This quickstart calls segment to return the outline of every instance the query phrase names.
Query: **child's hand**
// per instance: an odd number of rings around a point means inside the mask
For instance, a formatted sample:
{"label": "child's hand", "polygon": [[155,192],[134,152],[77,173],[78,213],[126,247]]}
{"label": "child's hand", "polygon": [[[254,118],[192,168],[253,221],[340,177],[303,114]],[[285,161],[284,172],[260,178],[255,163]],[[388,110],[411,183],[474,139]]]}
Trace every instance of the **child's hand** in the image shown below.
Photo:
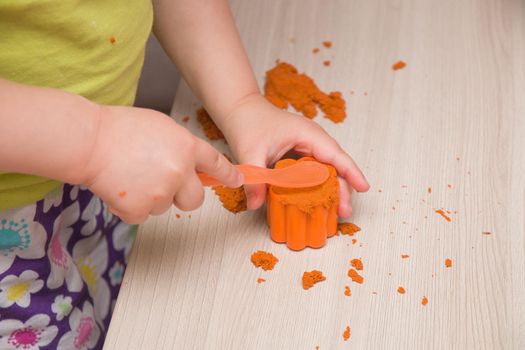
{"label": "child's hand", "polygon": [[[369,185],[361,171],[352,159],[339,145],[334,139],[330,136],[316,123],[304,117],[295,115],[277,108],[272,105],[261,96],[254,94],[244,99],[222,123],[224,133],[233,152],[240,163],[248,163],[262,166],[266,166],[275,162],[288,152],[292,150],[302,155],[310,155],[322,162],[333,165],[342,179],[341,184],[340,197],[339,216],[346,217],[351,216],[351,188],[363,193],[369,189]],[[266,194],[266,189],[264,185],[245,186],[248,199],[248,208],[253,209],[259,208],[264,202]]]}
{"label": "child's hand", "polygon": [[196,174],[196,170],[206,172],[231,187],[239,187],[242,183],[242,176],[226,158],[207,143],[194,136],[167,116],[152,110],[129,107],[101,107],[98,136],[85,170],[86,176],[82,182],[107,203],[111,211],[127,223],[142,223],[150,214],[157,215],[167,211],[173,203],[182,210],[194,210],[202,204],[204,194],[202,185]]}

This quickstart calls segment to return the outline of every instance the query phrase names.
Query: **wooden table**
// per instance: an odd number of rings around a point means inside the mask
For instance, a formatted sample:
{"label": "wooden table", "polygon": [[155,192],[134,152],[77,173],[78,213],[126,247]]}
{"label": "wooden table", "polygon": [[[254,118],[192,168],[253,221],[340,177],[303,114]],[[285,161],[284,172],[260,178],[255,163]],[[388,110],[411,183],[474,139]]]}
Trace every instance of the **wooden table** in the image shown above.
{"label": "wooden table", "polygon": [[[348,119],[342,124],[334,124],[320,116],[315,119],[327,129],[361,165],[372,185],[370,193],[355,195],[353,221],[362,227],[353,246],[349,236],[332,237],[324,249],[294,252],[270,240],[263,211],[234,215],[224,210],[213,194],[208,192],[203,208],[177,220],[175,208],[163,216],[149,219],[140,229],[116,307],[106,343],[106,349],[316,349],[487,349],[525,349],[525,2],[518,0],[351,0],[345,1],[265,0],[239,0],[232,3],[238,26],[262,87],[265,70],[271,68],[277,58],[291,63],[314,78],[322,91],[340,90],[347,100]],[[184,84],[179,88],[172,114],[178,121],[185,114],[193,115],[198,103]],[[251,265],[250,254],[259,249],[270,251],[281,260],[274,270],[265,272]],[[350,258],[361,257],[364,263],[364,285],[353,284],[346,275]],[[328,279],[305,292],[300,285],[303,271],[321,269]],[[390,67],[398,58],[407,61],[407,68],[394,72]],[[440,208],[452,211],[450,223],[434,211]],[[344,343],[342,336],[346,325],[351,326],[351,339]],[[202,136],[194,117],[187,126]],[[324,40],[334,41],[331,50],[321,47]],[[350,298],[343,295],[345,284],[353,290]],[[445,258],[452,258],[452,268],[444,268]],[[399,285],[406,289],[404,296],[396,292]],[[428,299],[428,306],[420,304],[424,294]],[[329,68],[321,63],[326,59],[333,61]],[[260,276],[267,280],[264,284],[255,283]],[[318,54],[311,53],[314,47],[322,48]],[[213,145],[226,149],[221,140]]]}

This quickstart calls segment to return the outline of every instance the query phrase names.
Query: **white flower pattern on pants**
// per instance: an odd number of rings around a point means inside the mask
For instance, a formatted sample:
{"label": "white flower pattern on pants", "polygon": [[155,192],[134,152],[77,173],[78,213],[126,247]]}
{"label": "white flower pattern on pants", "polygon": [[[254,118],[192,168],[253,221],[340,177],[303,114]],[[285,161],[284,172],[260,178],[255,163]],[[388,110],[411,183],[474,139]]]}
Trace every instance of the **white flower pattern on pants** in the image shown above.
{"label": "white flower pattern on pants", "polygon": [[124,224],[116,217],[108,213],[104,204],[84,187],[65,185],[39,202],[21,208],[0,212],[0,349],[34,350],[39,349],[45,350],[68,349],[101,350],[119,289],[135,230]]}
{"label": "white flower pattern on pants", "polygon": [[71,330],[63,335],[58,344],[57,350],[85,350],[92,349],[96,344],[100,335],[100,330],[94,318],[94,313],[92,305],[88,302],[84,302],[82,312],[79,308],[74,308],[69,318],[69,325]]}
{"label": "white flower pattern on pants", "polygon": [[125,262],[127,263],[127,259],[131,250],[137,230],[137,225],[133,225],[131,226],[121,222],[114,228],[113,239],[113,244],[115,249],[124,251],[125,258]]}
{"label": "white flower pattern on pants", "polygon": [[20,276],[10,275],[5,276],[0,282],[0,308],[5,308],[10,306],[14,303],[23,308],[27,308],[30,303],[31,294],[37,292],[42,289],[44,282],[40,279],[38,279],[38,274],[30,269],[22,272]]}
{"label": "white flower pattern on pants", "polygon": [[100,231],[93,235],[78,242],[73,249],[73,259],[80,272],[83,280],[87,284],[90,296],[94,299],[95,317],[97,321],[102,320],[108,314],[110,302],[110,292],[108,284],[106,280],[102,278],[102,274],[108,269],[108,250],[107,241]]}
{"label": "white flower pattern on pants", "polygon": [[37,259],[42,258],[45,254],[45,243],[47,238],[45,230],[40,223],[33,221],[36,210],[35,204],[18,209],[0,212],[0,274],[8,270],[12,265],[17,256],[24,259]]}
{"label": "white flower pattern on pants", "polygon": [[63,285],[65,280],[69,291],[74,292],[79,292],[82,287],[82,280],[76,267],[73,265],[71,257],[66,248],[73,231],[71,227],[79,219],[80,211],[78,202],[74,202],[71,206],[67,207],[56,219],[53,226],[53,233],[48,250],[48,256],[51,267],[51,272],[48,277],[47,282],[47,287],[51,289],[59,288]]}
{"label": "white flower pattern on pants", "polygon": [[0,349],[5,350],[15,350],[19,349],[30,350],[37,350],[44,346],[48,345],[56,336],[58,331],[57,327],[53,325],[49,326],[50,318],[44,314],[36,314],[29,319],[24,323],[15,319],[8,319],[0,321]]}
{"label": "white flower pattern on pants", "polygon": [[56,314],[56,320],[61,321],[65,316],[69,315],[72,309],[72,298],[69,296],[64,297],[64,295],[58,295],[57,297],[56,295],[54,302],[51,306],[51,310]]}

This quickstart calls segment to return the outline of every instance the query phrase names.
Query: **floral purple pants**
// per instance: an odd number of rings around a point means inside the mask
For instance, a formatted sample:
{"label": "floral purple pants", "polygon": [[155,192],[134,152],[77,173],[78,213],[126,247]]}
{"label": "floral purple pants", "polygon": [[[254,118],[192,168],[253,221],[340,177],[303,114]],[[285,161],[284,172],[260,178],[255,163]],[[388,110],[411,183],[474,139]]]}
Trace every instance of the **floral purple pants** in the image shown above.
{"label": "floral purple pants", "polygon": [[84,187],[65,185],[39,202],[20,208],[0,212],[0,349],[101,349],[121,283],[128,256],[137,227],[127,225],[107,211],[105,204]]}

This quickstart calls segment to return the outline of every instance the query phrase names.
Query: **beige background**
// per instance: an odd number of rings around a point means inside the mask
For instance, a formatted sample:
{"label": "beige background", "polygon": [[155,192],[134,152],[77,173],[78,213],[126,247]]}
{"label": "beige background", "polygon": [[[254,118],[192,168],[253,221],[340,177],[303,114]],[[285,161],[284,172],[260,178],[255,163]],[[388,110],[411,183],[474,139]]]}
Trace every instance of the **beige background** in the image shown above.
{"label": "beige background", "polygon": [[[265,71],[273,66],[276,58],[290,62],[314,78],[323,91],[340,90],[347,100],[348,117],[344,124],[335,125],[320,116],[316,120],[326,128],[362,166],[372,185],[370,193],[355,195],[353,221],[364,229],[355,236],[362,245],[352,245],[349,236],[332,237],[324,249],[293,252],[269,239],[263,211],[234,215],[224,210],[210,192],[202,208],[177,220],[175,209],[160,217],[152,218],[140,229],[106,341],[106,349],[315,349],[463,349],[525,349],[525,137],[525,2],[518,0],[459,0],[239,1],[232,2],[239,29],[262,87]],[[198,106],[185,84],[180,83],[172,113],[177,121]],[[249,261],[251,253],[259,248],[273,253],[281,260],[273,271],[256,270]],[[303,270],[321,269],[328,279],[305,292],[300,285]],[[363,258],[365,283],[357,286],[346,275],[350,258]],[[433,211],[439,207],[456,211],[450,224]],[[315,55],[310,52],[324,40],[333,40],[334,46]],[[400,58],[409,64],[404,70],[393,72],[390,65]],[[352,330],[350,341],[344,342],[341,335],[348,324]],[[187,126],[202,136],[193,118]],[[444,269],[444,259],[453,258],[453,268]],[[345,284],[352,288],[352,297],[343,296]],[[426,308],[419,303],[424,294],[430,299]],[[406,295],[396,293],[397,286],[406,287]],[[331,67],[322,66],[324,58],[334,61]],[[257,277],[267,278],[267,283],[256,284]],[[401,260],[400,254],[410,254],[409,260]],[[219,148],[226,146],[220,141],[213,144]]]}

